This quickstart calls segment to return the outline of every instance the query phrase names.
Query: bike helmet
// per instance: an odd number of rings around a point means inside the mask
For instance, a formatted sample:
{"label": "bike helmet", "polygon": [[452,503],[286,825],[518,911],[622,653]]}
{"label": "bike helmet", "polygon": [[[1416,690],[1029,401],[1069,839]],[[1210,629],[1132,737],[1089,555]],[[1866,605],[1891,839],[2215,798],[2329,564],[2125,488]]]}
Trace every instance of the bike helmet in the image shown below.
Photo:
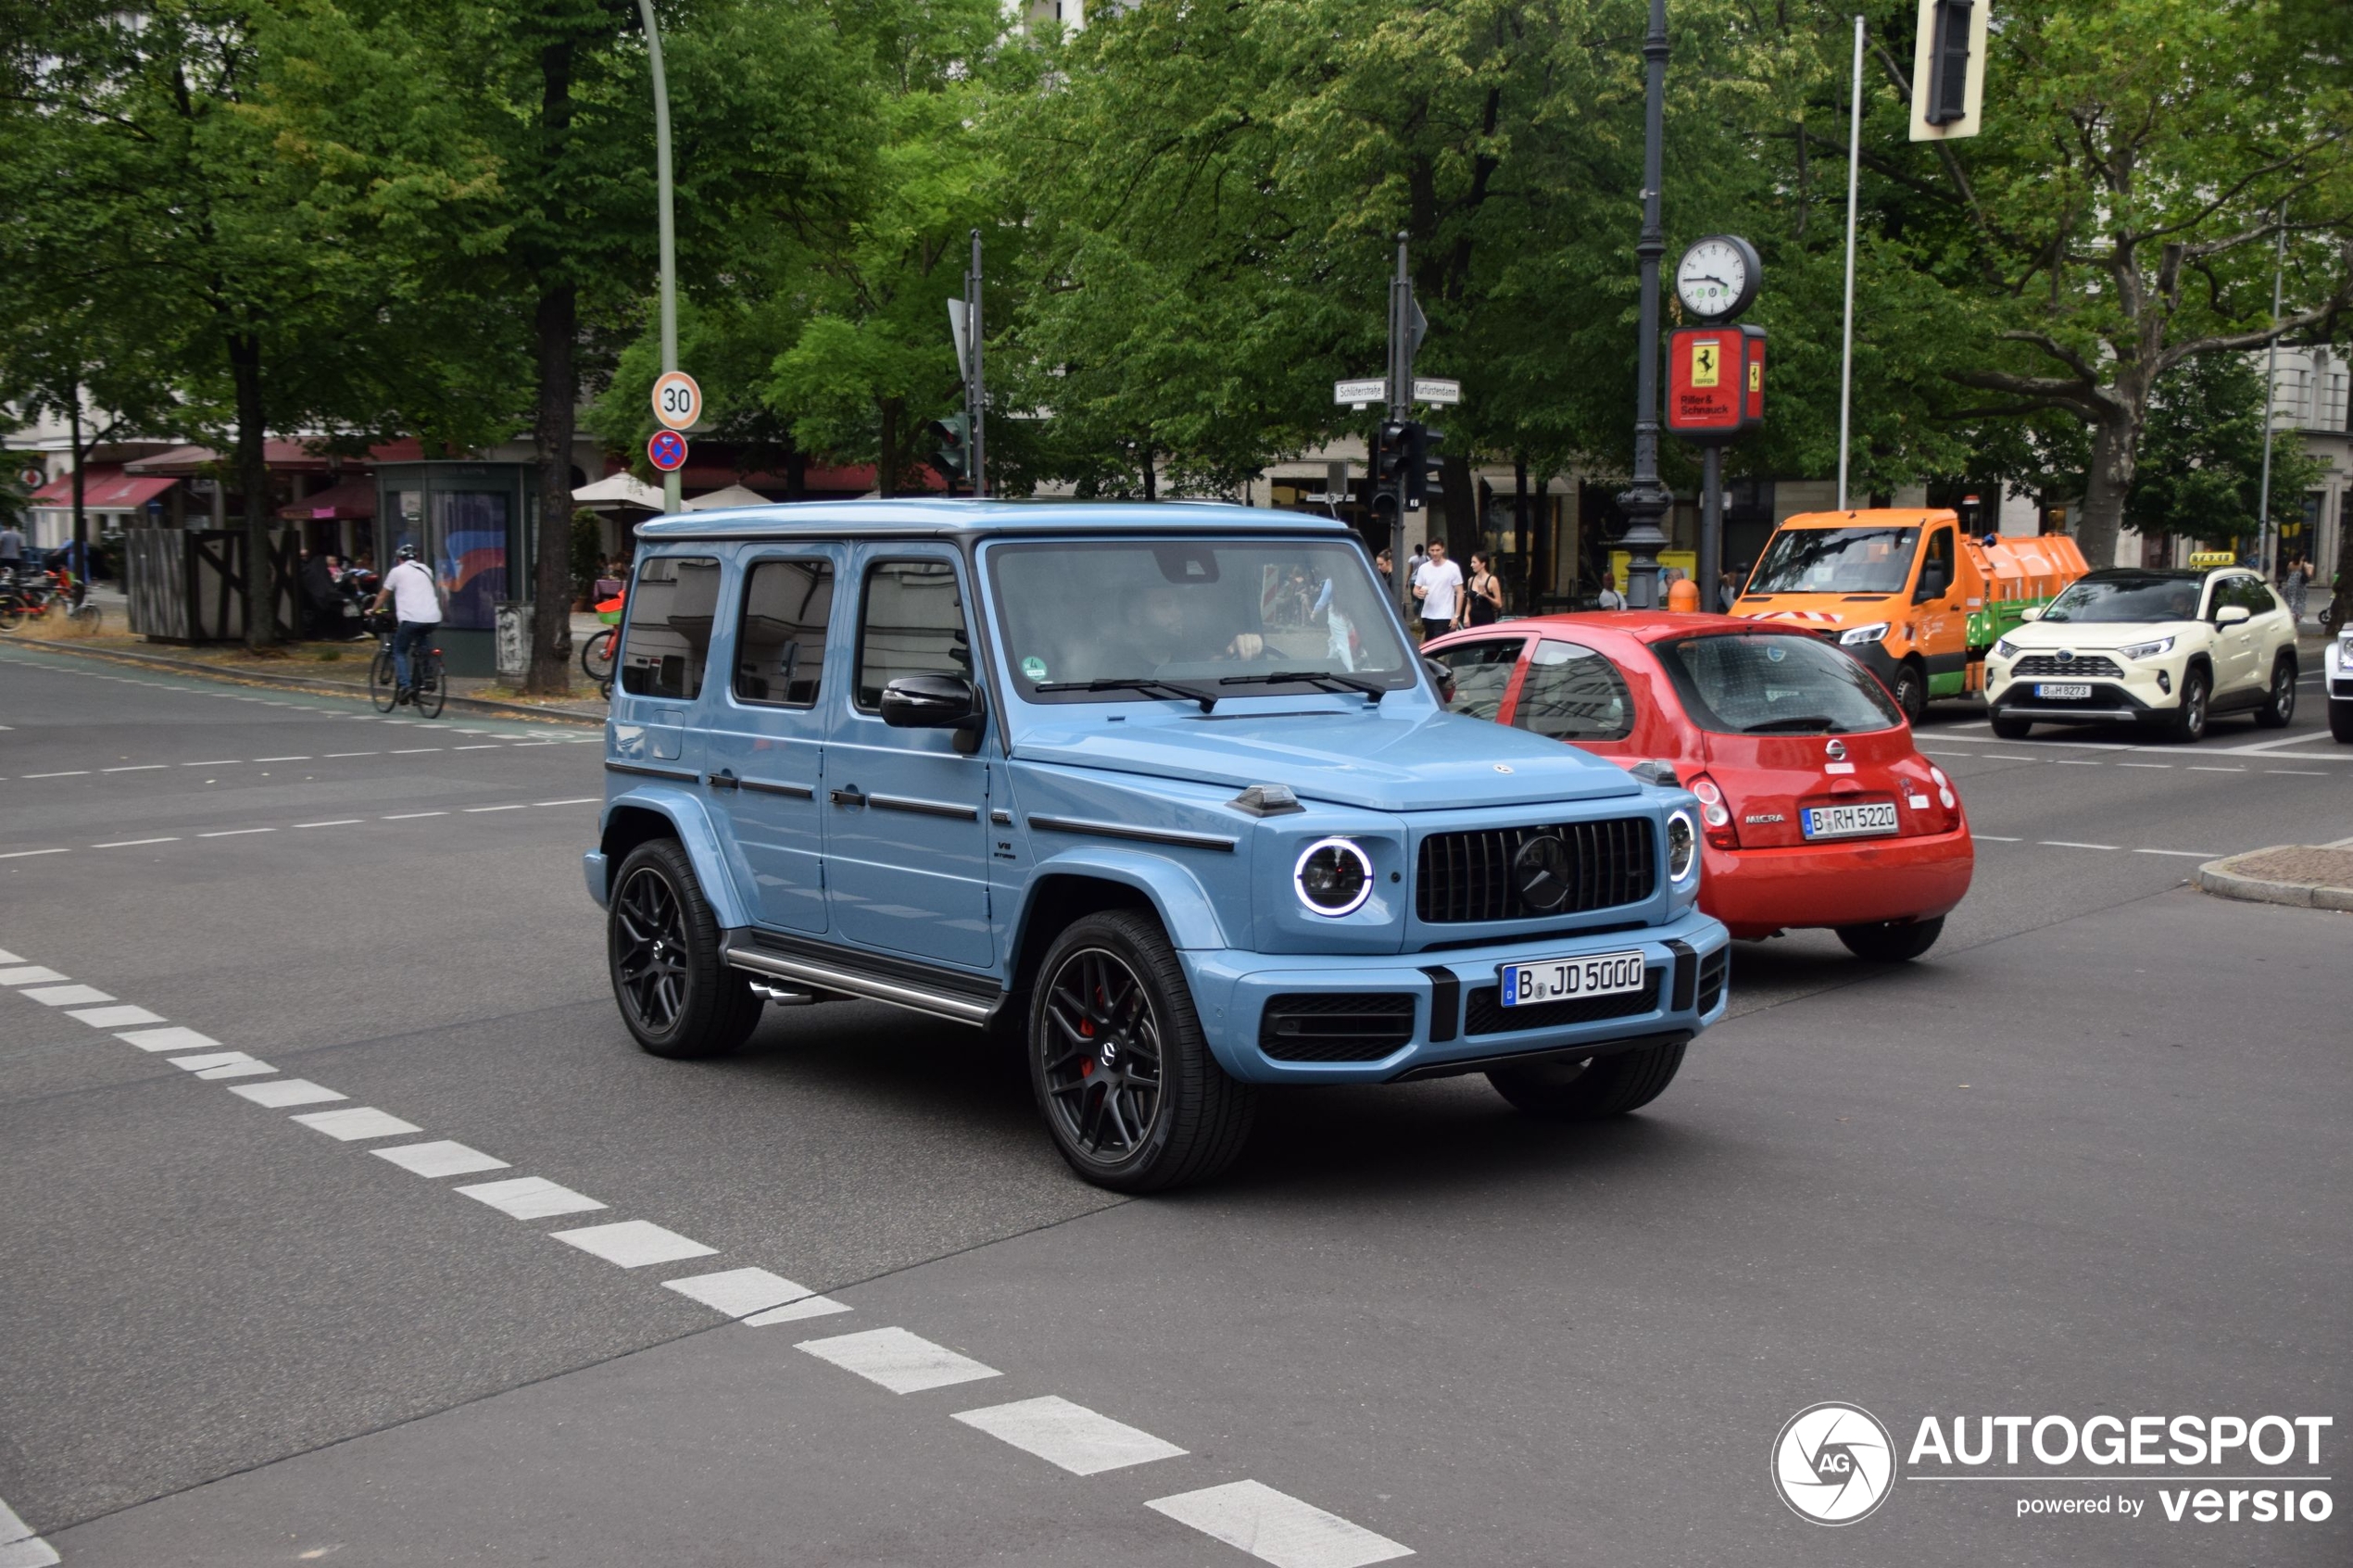
{"label": "bike helmet", "polygon": [[399,561],[409,561],[417,559],[419,553],[414,544],[403,543],[396,550],[396,558]]}

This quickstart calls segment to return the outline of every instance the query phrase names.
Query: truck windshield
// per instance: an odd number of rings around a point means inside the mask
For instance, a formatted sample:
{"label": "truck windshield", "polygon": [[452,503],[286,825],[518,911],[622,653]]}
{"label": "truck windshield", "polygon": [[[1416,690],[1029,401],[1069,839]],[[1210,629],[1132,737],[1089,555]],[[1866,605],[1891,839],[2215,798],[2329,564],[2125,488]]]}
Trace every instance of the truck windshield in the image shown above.
{"label": "truck windshield", "polygon": [[2159,622],[2196,620],[2200,583],[2196,578],[2146,576],[2078,580],[2051,603],[2042,619],[2048,622],[2105,623]]}
{"label": "truck windshield", "polygon": [[1794,593],[1898,593],[1907,583],[1919,531],[1917,527],[1786,528],[1774,535],[1745,589],[1747,595]]}
{"label": "truck windshield", "polygon": [[1762,633],[1701,634],[1660,646],[1660,658],[1689,715],[1704,729],[1720,734],[1827,734],[1886,730],[1901,719],[1874,677],[1852,658],[1806,633]]}
{"label": "truck windshield", "polygon": [[1360,550],[1343,543],[1290,539],[1144,539],[1099,542],[1007,544],[989,549],[988,561],[1009,673],[1031,701],[1140,701],[1179,696],[1148,684],[1172,681],[1225,697],[1330,690],[1340,684],[1318,677],[1347,675],[1349,688],[1386,691],[1412,688],[1420,676]]}

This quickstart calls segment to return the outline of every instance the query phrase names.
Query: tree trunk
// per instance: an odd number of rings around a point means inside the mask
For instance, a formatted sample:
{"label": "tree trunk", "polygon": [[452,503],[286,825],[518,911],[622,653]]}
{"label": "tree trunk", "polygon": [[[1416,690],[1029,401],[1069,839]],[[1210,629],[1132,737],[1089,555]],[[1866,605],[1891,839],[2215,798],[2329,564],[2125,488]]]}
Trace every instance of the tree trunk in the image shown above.
{"label": "tree trunk", "polygon": [[81,388],[77,383],[69,387],[69,436],[73,464],[71,495],[72,533],[77,548],[75,553],[81,576],[87,577],[88,534],[85,507],[86,450],[83,444],[80,408]]}
{"label": "tree trunk", "polygon": [[[1525,452],[1515,454],[1514,531],[1513,552],[1518,558],[1524,584],[1532,584],[1533,578],[1529,575],[1529,502],[1527,458]],[[1529,602],[1524,602],[1516,608],[1522,613],[1533,613]]]}
{"label": "tree trunk", "polygon": [[786,448],[784,458],[786,495],[787,502],[799,502],[807,500],[806,475],[808,456],[796,445]]}
{"label": "tree trunk", "polygon": [[243,579],[244,612],[248,647],[258,650],[274,646],[280,638],[275,620],[277,588],[270,525],[270,500],[266,458],[266,418],[264,414],[259,342],[251,332],[232,333],[228,343],[238,423],[234,465],[245,497],[245,568]]}
{"label": "tree trunk", "polygon": [[880,420],[876,487],[879,497],[895,498],[899,493],[898,486],[901,464],[899,450],[900,400],[888,397],[878,402]]}
{"label": "tree trunk", "polygon": [[1478,515],[1478,483],[1466,455],[1450,455],[1441,458],[1441,496],[1445,516],[1442,536],[1448,545],[1451,557],[1466,569],[1471,551],[1484,547],[1484,538]]}
{"label": "tree trunk", "polygon": [[1156,447],[1153,443],[1148,440],[1139,443],[1139,449],[1143,499],[1150,502],[1157,499]]}
{"label": "tree trunk", "polygon": [[2095,428],[2081,518],[2074,533],[2085,559],[2094,570],[2114,566],[2126,500],[2134,476],[2143,420],[2137,408],[2133,413],[2119,414]]}
{"label": "tree trunk", "polygon": [[573,283],[543,284],[535,307],[535,328],[537,377],[535,453],[539,470],[538,527],[534,576],[534,621],[526,691],[535,696],[570,696],[571,636],[570,521],[573,512],[571,472],[578,391],[576,365],[577,298]]}

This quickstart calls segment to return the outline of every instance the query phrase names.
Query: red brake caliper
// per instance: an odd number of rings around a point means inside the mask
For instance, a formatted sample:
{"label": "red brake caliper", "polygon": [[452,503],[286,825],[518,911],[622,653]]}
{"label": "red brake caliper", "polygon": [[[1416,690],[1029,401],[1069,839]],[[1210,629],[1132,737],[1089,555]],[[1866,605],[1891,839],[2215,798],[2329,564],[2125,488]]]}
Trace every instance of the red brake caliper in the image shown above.
{"label": "red brake caliper", "polygon": [[[1082,1037],[1091,1038],[1095,1034],[1095,1028],[1091,1019],[1082,1018],[1079,1027],[1079,1032]],[[1082,1062],[1081,1073],[1082,1078],[1091,1076],[1096,1067],[1096,1060],[1090,1055]]]}

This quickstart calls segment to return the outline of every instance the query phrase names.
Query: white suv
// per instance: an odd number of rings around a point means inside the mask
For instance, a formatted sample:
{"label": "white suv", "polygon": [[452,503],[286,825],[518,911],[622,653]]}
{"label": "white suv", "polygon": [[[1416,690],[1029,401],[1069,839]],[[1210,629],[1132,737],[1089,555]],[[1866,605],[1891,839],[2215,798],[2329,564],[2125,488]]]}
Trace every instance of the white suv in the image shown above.
{"label": "white suv", "polygon": [[2347,627],[2328,645],[2325,656],[2326,684],[2330,727],[2334,738],[2340,742],[2353,743],[2353,627]]}
{"label": "white suv", "polygon": [[2034,722],[2139,722],[2186,742],[2200,739],[2212,714],[2246,710],[2265,727],[2285,727],[2294,718],[2296,677],[2296,627],[2286,606],[2257,574],[2239,567],[2207,571],[2118,569],[2091,571],[2000,640],[1985,660],[1987,697],[1994,731],[2006,739],[2024,738]]}

